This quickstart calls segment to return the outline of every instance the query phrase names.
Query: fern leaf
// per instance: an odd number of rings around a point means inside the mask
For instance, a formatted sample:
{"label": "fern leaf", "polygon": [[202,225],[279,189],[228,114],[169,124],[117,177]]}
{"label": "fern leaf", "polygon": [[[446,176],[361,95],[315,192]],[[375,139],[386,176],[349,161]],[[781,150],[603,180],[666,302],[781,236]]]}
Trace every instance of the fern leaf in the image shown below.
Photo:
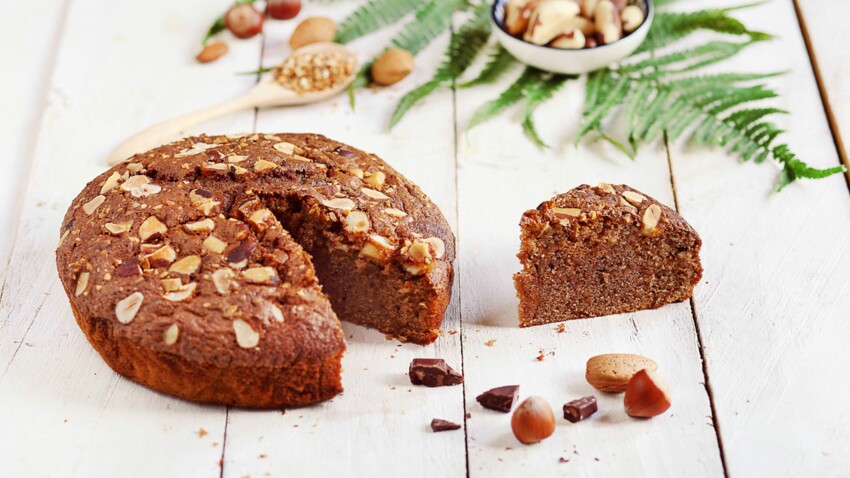
{"label": "fern leaf", "polygon": [[542,72],[531,67],[527,67],[517,80],[516,80],[504,91],[497,98],[486,103],[477,109],[470,120],[468,130],[492,118],[507,108],[522,100],[526,94],[526,90],[541,81]]}
{"label": "fern leaf", "polygon": [[390,43],[396,47],[401,48],[415,55],[430,43],[450,26],[453,11],[464,9],[467,5],[466,0],[439,0],[426,2],[419,7],[413,19],[404,25],[401,31]]}
{"label": "fern leaf", "polygon": [[375,31],[384,26],[392,24],[400,20],[419,6],[421,2],[417,0],[369,0],[353,12],[338,25],[334,38],[335,42],[343,44]]}
{"label": "fern leaf", "polygon": [[480,51],[485,46],[490,34],[490,27],[488,15],[489,9],[486,3],[482,3],[476,10],[474,16],[461,26],[456,34],[452,34],[450,43],[444,55],[444,59],[430,80],[424,84],[409,92],[401,98],[392,115],[390,122],[390,128],[396,125],[410,108],[440,87],[451,85],[469,66]]}
{"label": "fern leaf", "polygon": [[513,56],[502,47],[499,44],[490,55],[489,59],[477,77],[469,81],[459,85],[460,88],[466,88],[486,84],[491,84],[495,82],[500,78],[513,66],[518,63]]}
{"label": "fern leaf", "polygon": [[790,150],[787,145],[783,144],[773,148],[772,154],[783,166],[776,188],[779,191],[798,178],[803,178],[818,179],[841,173],[845,171],[844,166],[839,166],[822,169],[814,168],[799,160]]}
{"label": "fern leaf", "polygon": [[557,91],[569,80],[577,79],[578,75],[553,75],[539,83],[529,85],[526,89],[525,95],[527,99],[523,112],[523,116],[522,127],[527,136],[538,146],[542,148],[548,148],[548,146],[541,138],[534,123],[533,114],[537,107],[552,98]]}
{"label": "fern leaf", "polygon": [[390,129],[394,127],[414,105],[429,95],[434,91],[444,85],[439,81],[432,80],[421,85],[403,96],[399,101],[391,116],[390,123]]}
{"label": "fern leaf", "polygon": [[620,76],[613,78],[606,71],[599,73],[598,77],[592,80],[600,83],[592,88],[598,89],[592,102],[584,107],[582,123],[576,136],[576,143],[590,132],[596,130],[600,130],[602,120],[610,113],[613,108],[617,106],[628,93],[632,85],[628,78],[624,76]]}
{"label": "fern leaf", "polygon": [[702,30],[738,36],[746,36],[753,41],[767,40],[772,37],[768,34],[750,30],[740,21],[728,15],[729,9],[713,9],[682,13],[674,13],[664,12],[656,14],[646,39],[635,54],[659,49],[698,31]]}

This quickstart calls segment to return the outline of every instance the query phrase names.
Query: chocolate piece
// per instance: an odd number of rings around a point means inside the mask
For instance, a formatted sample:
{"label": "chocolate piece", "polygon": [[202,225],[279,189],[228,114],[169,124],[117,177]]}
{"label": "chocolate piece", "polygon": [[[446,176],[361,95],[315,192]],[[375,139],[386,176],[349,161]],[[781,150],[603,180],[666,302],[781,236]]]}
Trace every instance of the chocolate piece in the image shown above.
{"label": "chocolate piece", "polygon": [[518,396],[519,385],[509,385],[494,388],[487,391],[475,398],[485,408],[506,413],[510,412],[513,404],[516,400]]}
{"label": "chocolate piece", "polygon": [[463,382],[463,376],[454,370],[442,359],[434,359],[421,358],[417,359],[413,359],[409,367],[409,376],[412,384],[433,387],[457,385]]}
{"label": "chocolate piece", "polygon": [[563,406],[564,418],[573,423],[584,420],[597,411],[597,402],[594,396],[587,396],[567,403]]}
{"label": "chocolate piece", "polygon": [[461,428],[461,425],[446,420],[434,418],[431,422],[431,427],[434,432],[438,432],[456,430]]}

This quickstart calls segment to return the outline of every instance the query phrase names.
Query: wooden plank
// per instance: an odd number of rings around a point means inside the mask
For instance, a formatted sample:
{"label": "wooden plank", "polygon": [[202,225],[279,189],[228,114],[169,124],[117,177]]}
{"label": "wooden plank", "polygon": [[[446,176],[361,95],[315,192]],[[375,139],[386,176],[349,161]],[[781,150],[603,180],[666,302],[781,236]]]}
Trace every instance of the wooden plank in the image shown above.
{"label": "wooden plank", "polygon": [[[206,26],[203,13],[225,9],[230,0],[151,1],[136,9],[125,2],[71,1],[41,125],[21,219],[21,225],[0,310],[0,431],[0,476],[218,476],[225,421],[225,408],[200,406],[161,395],[117,376],[100,359],[76,326],[55,271],[54,252],[64,210],[86,182],[104,169],[106,153],[127,135],[160,119],[234,96],[252,86],[254,79],[232,74],[257,67],[261,39],[232,44],[232,52],[216,64],[201,66],[192,59]],[[207,130],[250,130],[254,112],[246,112],[203,127]]]}
{"label": "wooden plank", "polygon": [[3,73],[0,100],[4,110],[0,124],[0,144],[4,144],[3,173],[0,177],[0,285],[4,280],[18,219],[23,191],[29,169],[38,121],[43,110],[48,76],[53,64],[55,48],[65,10],[65,0],[54,0],[42,2],[22,2],[14,7],[16,15],[0,15],[0,37],[4,46],[0,54],[0,69]]}
{"label": "wooden plank", "polygon": [[[673,206],[673,197],[665,150],[658,148],[645,149],[633,162],[609,147],[596,144],[575,149],[570,146],[584,94],[583,81],[567,84],[554,100],[543,105],[535,117],[542,136],[552,143],[552,150],[540,151],[522,134],[516,110],[461,134],[459,157],[459,210],[464,367],[467,386],[469,465],[471,476],[719,476],[723,473],[706,390],[691,310],[688,303],[671,304],[661,309],[564,323],[564,333],[558,333],[556,324],[520,329],[517,324],[517,301],[511,277],[520,267],[515,256],[519,249],[519,219],[524,211],[555,195],[584,183],[627,183]],[[600,394],[584,380],[585,362],[595,354],[632,351],[656,359],[673,392],[673,406],[667,414],[650,420],[633,420],[624,413],[621,395]],[[522,446],[510,432],[510,415],[486,410],[476,403],[474,396],[492,387],[519,383],[521,399],[535,394],[544,397],[552,406],[558,419],[555,435],[536,446]],[[460,92],[458,96],[459,123],[464,126],[475,109],[507,86],[509,79],[496,86]],[[589,420],[573,425],[562,418],[561,407],[565,402],[588,394],[598,397],[600,411]]]}
{"label": "wooden plank", "polygon": [[822,0],[811,0],[804,2],[795,2],[803,34],[806,38],[810,58],[814,67],[822,99],[839,155],[846,166],[850,164],[847,145],[850,140],[850,90],[848,90],[847,79],[850,75],[850,65],[847,64],[845,50],[842,46],[850,43],[850,33],[843,25],[843,20],[850,15],[850,5],[846,2]]}
{"label": "wooden plank", "polygon": [[[850,234],[850,203],[844,178],[837,176],[824,180],[795,184],[778,194],[771,192],[778,171],[766,165],[742,164],[719,151],[674,149],[671,156],[680,209],[703,237],[705,276],[694,298],[727,466],[731,476],[838,476],[850,467],[850,411],[844,404],[850,385],[839,378],[841,366],[850,360],[850,331],[845,324],[850,303],[849,288],[850,253],[846,239]],[[735,60],[722,64],[723,71],[788,71],[772,82],[782,94],[773,104],[790,112],[790,116],[776,120],[790,131],[782,137],[802,159],[822,168],[836,165],[838,160],[791,2],[767,2],[757,7],[734,13],[752,28],[777,34],[777,40],[754,46]],[[729,2],[716,0],[701,2],[700,7],[725,6]]]}
{"label": "wooden plank", "polygon": [[[343,360],[345,393],[326,403],[309,408],[275,412],[259,412],[230,409],[224,470],[225,477],[280,475],[303,476],[349,476],[353,473],[379,477],[396,477],[405,470],[437,476],[462,476],[465,472],[464,430],[435,434],[428,427],[433,417],[463,422],[463,388],[458,386],[434,389],[412,386],[407,376],[408,364],[415,357],[440,357],[456,368],[461,366],[459,334],[442,337],[435,344],[426,347],[386,340],[380,332],[344,323],[349,348]],[[351,111],[344,96],[310,107],[261,110],[258,117],[258,132],[317,132],[377,154],[423,188],[455,227],[454,135],[451,91],[440,92],[428,100],[428,108],[417,111],[390,134],[386,126],[397,99],[413,86],[427,80],[440,58],[449,36],[445,35],[417,58],[417,69],[411,76],[393,87],[376,91],[358,91],[356,110]],[[295,23],[268,23],[264,64],[275,65],[289,54],[287,39]],[[367,61],[384,47],[392,33],[388,29],[353,43],[361,61]],[[355,5],[326,5],[306,4],[302,16],[326,15],[339,20]],[[456,297],[445,318],[443,330],[459,330],[459,318]]]}

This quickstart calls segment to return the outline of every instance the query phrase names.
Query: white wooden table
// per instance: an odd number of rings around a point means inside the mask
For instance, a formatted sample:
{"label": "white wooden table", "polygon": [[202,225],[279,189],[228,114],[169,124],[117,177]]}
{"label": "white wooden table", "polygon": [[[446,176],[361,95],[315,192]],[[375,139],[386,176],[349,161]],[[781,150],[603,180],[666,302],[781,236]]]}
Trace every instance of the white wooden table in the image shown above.
{"label": "white wooden table", "polygon": [[[523,137],[514,117],[506,115],[466,133],[463,128],[475,108],[506,85],[435,94],[389,134],[385,125],[399,96],[428,78],[448,40],[445,36],[421,55],[412,77],[387,90],[359,92],[356,112],[342,98],[311,107],[240,113],[200,127],[193,132],[318,132],[379,154],[421,186],[448,216],[460,242],[456,286],[444,327],[451,332],[428,348],[386,340],[382,334],[345,323],[350,346],[344,361],[344,393],[327,403],[305,409],[261,412],[198,405],[161,395],[117,376],[103,363],[76,326],[55,272],[54,252],[61,216],[85,182],[103,170],[106,153],[127,135],[164,118],[230,98],[249,88],[256,79],[233,74],[277,62],[287,54],[286,40],[295,22],[269,22],[264,36],[231,44],[231,52],[215,64],[198,65],[193,50],[209,21],[229,0],[144,1],[47,0],[5,2],[0,20],[0,280],[0,476],[196,476],[200,477],[325,476],[848,476],[850,468],[850,379],[850,196],[844,176],[793,185],[780,194],[771,193],[777,171],[765,165],[742,164],[719,151],[670,146],[645,148],[634,163],[599,145],[568,147],[583,92],[579,84],[569,85],[536,116],[542,133],[561,145],[542,153]],[[628,183],[677,208],[702,235],[705,273],[692,301],[632,314],[568,322],[562,334],[553,326],[517,329],[512,273],[517,270],[519,215],[557,192],[599,181]],[[778,34],[780,39],[755,46],[721,68],[754,71],[790,70],[771,82],[782,92],[776,104],[792,113],[781,122],[789,129],[786,139],[805,161],[824,168],[847,160],[846,142],[850,140],[850,68],[846,55],[850,1],[832,0],[777,0],[737,13],[753,28]],[[599,396],[600,412],[591,420],[573,425],[559,418],[555,436],[536,446],[521,446],[510,433],[509,416],[481,409],[474,397],[490,387],[520,382],[522,395],[543,395],[554,406],[594,392],[583,379],[584,363],[591,355],[614,351],[642,353],[657,360],[673,391],[673,406],[668,414],[645,422],[627,418],[618,396]],[[440,356],[465,373],[465,386],[434,389],[411,387],[405,375],[411,357]],[[301,15],[321,14],[341,19],[354,3],[310,4]],[[382,32],[354,43],[365,59],[379,51],[391,32]],[[427,426],[434,416],[460,422],[464,430],[434,435]],[[682,1],[680,7],[729,6],[734,0]]]}

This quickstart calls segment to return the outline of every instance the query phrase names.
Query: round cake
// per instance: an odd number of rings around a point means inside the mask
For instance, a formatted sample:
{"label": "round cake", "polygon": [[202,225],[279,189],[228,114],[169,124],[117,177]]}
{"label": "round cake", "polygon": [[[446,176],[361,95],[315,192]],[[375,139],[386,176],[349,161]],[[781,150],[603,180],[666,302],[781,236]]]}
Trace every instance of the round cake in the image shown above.
{"label": "round cake", "polygon": [[260,408],[300,406],[331,398],[342,390],[340,374],[345,342],[338,318],[374,328],[403,340],[424,344],[435,340],[450,297],[453,274],[454,238],[442,213],[419,188],[375,156],[315,134],[245,134],[241,135],[190,137],[137,155],[103,173],[85,187],[67,211],[57,252],[57,268],[77,321],[95,349],[116,372],[153,389],[196,401]]}

